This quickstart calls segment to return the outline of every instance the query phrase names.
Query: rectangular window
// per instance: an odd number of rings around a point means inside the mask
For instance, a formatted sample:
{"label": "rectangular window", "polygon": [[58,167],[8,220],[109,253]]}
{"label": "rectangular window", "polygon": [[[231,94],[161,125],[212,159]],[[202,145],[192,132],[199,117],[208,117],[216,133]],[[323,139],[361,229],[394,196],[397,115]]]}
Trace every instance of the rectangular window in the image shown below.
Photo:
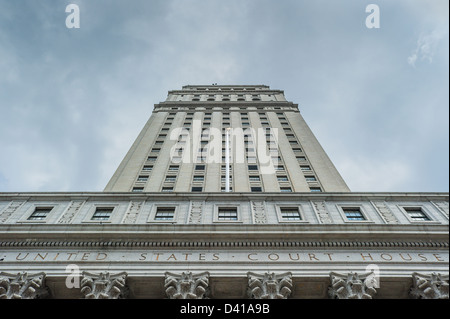
{"label": "rectangular window", "polygon": [[250,183],[251,182],[260,182],[261,180],[260,176],[249,176]]}
{"label": "rectangular window", "polygon": [[147,182],[148,180],[148,176],[139,176],[137,180],[139,182]]}
{"label": "rectangular window", "polygon": [[54,207],[36,207],[33,213],[29,216],[27,220],[42,220],[46,219],[46,218],[53,208]]}
{"label": "rectangular window", "polygon": [[344,213],[348,221],[362,221],[366,220],[366,219],[359,208],[343,208]]}
{"label": "rectangular window", "polygon": [[304,171],[311,171],[311,167],[309,166],[300,166],[301,170]]}
{"label": "rectangular window", "polygon": [[249,165],[248,168],[249,171],[257,171],[258,170],[258,166],[256,165]]}
{"label": "rectangular window", "polygon": [[202,192],[203,188],[201,187],[192,187],[191,191],[194,192]]}
{"label": "rectangular window", "polygon": [[178,171],[179,170],[179,166],[170,166],[169,169],[169,171]]}
{"label": "rectangular window", "polygon": [[288,182],[289,180],[287,176],[279,176],[278,175],[277,180],[283,182]]}
{"label": "rectangular window", "polygon": [[292,189],[289,187],[281,187],[280,190],[282,192],[292,192]]}
{"label": "rectangular window", "polygon": [[175,208],[171,207],[158,207],[154,219],[157,220],[161,221],[162,220],[173,220],[175,215]]}
{"label": "rectangular window", "polygon": [[196,165],[195,168],[195,170],[200,171],[204,171],[205,169],[205,165]]}
{"label": "rectangular window", "polygon": [[91,220],[100,221],[109,220],[112,214],[113,210],[113,208],[103,208],[97,207],[91,219]]}
{"label": "rectangular window", "polygon": [[283,220],[290,221],[297,221],[301,220],[301,216],[299,211],[298,208],[280,208],[281,216]]}
{"label": "rectangular window", "polygon": [[176,176],[166,176],[165,182],[172,183],[176,181]]}
{"label": "rectangular window", "polygon": [[163,187],[162,190],[162,192],[173,192],[173,187]]}
{"label": "rectangular window", "polygon": [[218,220],[221,221],[237,221],[238,219],[238,215],[237,208],[219,208],[218,211]]}
{"label": "rectangular window", "polygon": [[204,176],[196,175],[198,176],[195,176],[193,177],[193,181],[198,182],[203,182],[204,180]]}
{"label": "rectangular window", "polygon": [[157,158],[158,157],[153,156],[149,156],[148,159],[149,162],[156,162]]}
{"label": "rectangular window", "polygon": [[153,167],[154,166],[149,166],[147,165],[143,167],[143,171],[152,171]]}
{"label": "rectangular window", "polygon": [[321,188],[319,187],[310,187],[310,191],[313,192],[322,192]]}
{"label": "rectangular window", "polygon": [[251,192],[262,192],[262,187],[251,187]]}
{"label": "rectangular window", "polygon": [[297,157],[297,160],[303,162],[307,161],[306,160],[306,157]]}
{"label": "rectangular window", "polygon": [[305,177],[306,181],[310,182],[314,182],[318,180],[313,176],[307,176]]}
{"label": "rectangular window", "polygon": [[429,221],[430,219],[422,210],[420,207],[404,207],[404,208],[408,215],[411,220],[416,221]]}
{"label": "rectangular window", "polygon": [[134,187],[132,190],[132,192],[136,192],[134,193],[139,192],[143,192],[144,190],[144,188],[142,187]]}

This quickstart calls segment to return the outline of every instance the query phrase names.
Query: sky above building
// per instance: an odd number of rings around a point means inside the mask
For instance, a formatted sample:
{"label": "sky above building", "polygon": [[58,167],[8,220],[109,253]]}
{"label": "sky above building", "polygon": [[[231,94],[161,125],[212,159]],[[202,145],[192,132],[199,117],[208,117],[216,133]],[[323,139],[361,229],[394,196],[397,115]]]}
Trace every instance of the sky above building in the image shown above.
{"label": "sky above building", "polygon": [[[374,192],[449,192],[449,4],[448,0],[307,0],[122,0],[24,0],[18,1],[0,0],[0,192],[102,191],[150,116],[154,105],[166,99],[168,91],[190,84],[264,84],[284,91],[288,100],[298,104],[303,116],[352,191]],[[65,10],[70,3],[79,6],[80,28],[67,28],[66,19],[71,13]],[[365,12],[369,3],[379,6],[380,28],[367,28],[366,19],[375,12]]]}

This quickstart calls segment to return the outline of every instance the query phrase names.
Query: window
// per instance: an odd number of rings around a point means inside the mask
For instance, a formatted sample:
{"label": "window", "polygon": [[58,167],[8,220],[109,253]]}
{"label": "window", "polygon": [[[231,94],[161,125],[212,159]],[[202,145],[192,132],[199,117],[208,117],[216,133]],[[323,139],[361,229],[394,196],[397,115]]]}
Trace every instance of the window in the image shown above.
{"label": "window", "polygon": [[218,220],[221,221],[237,221],[238,219],[238,215],[237,208],[235,207],[233,208],[219,208],[218,211]]}
{"label": "window", "polygon": [[251,187],[251,192],[262,192],[262,187]]}
{"label": "window", "polygon": [[175,212],[175,208],[171,207],[158,207],[154,218],[156,220],[162,221],[167,220],[174,220]]}
{"label": "window", "polygon": [[430,218],[424,213],[420,207],[404,207],[404,209],[408,215],[411,220],[416,221],[430,221]]}
{"label": "window", "polygon": [[300,161],[305,162],[306,161],[306,157],[302,157],[301,155],[301,157],[297,157],[297,160]]}
{"label": "window", "polygon": [[151,166],[147,165],[143,167],[143,171],[152,171],[153,167],[154,166]]}
{"label": "window", "polygon": [[366,219],[359,208],[343,208],[344,213],[348,221],[362,221],[366,220]]}
{"label": "window", "polygon": [[179,170],[179,166],[170,166],[169,169],[169,171],[178,171]]}
{"label": "window", "polygon": [[132,192],[143,192],[144,190],[144,188],[142,187],[134,187],[132,190]]}
{"label": "window", "polygon": [[310,187],[310,191],[313,192],[322,192],[321,188],[319,187]]}
{"label": "window", "polygon": [[198,182],[203,182],[204,180],[204,176],[197,175],[193,177],[193,181]]}
{"label": "window", "polygon": [[304,171],[311,171],[311,167],[309,166],[300,166],[301,170]]}
{"label": "window", "polygon": [[248,168],[249,171],[257,171],[258,170],[258,166],[256,165],[249,165]]}
{"label": "window", "polygon": [[287,182],[289,181],[287,176],[279,176],[278,175],[277,180],[283,182]]}
{"label": "window", "polygon": [[291,187],[281,187],[280,190],[282,192],[292,192],[292,191]]}
{"label": "window", "polygon": [[148,176],[139,176],[137,180],[139,182],[144,182],[148,181]]}
{"label": "window", "polygon": [[194,192],[202,192],[203,188],[201,187],[192,187],[191,191]]}
{"label": "window", "polygon": [[162,190],[162,192],[173,192],[173,187],[163,187]]}
{"label": "window", "polygon": [[165,182],[167,182],[172,183],[176,181],[176,176],[166,176]]}
{"label": "window", "polygon": [[153,156],[149,156],[151,157],[148,157],[148,161],[151,162],[156,162],[157,158],[158,157]]}
{"label": "window", "polygon": [[292,207],[289,207],[285,208],[280,208],[281,216],[284,221],[299,221],[301,220],[301,216],[299,211],[298,208]]}
{"label": "window", "polygon": [[195,170],[200,171],[204,171],[205,169],[205,165],[196,165],[195,168]]}
{"label": "window", "polygon": [[260,182],[261,180],[260,176],[249,176],[250,183],[251,182]]}
{"label": "window", "polygon": [[29,216],[27,220],[42,220],[46,219],[46,218],[53,208],[54,207],[36,207],[33,213]]}
{"label": "window", "polygon": [[103,208],[97,207],[91,219],[92,220],[98,221],[102,221],[110,219],[111,216],[113,211],[113,208]]}
{"label": "window", "polygon": [[314,182],[317,181],[316,177],[312,176],[307,176],[305,177],[306,181],[310,182]]}

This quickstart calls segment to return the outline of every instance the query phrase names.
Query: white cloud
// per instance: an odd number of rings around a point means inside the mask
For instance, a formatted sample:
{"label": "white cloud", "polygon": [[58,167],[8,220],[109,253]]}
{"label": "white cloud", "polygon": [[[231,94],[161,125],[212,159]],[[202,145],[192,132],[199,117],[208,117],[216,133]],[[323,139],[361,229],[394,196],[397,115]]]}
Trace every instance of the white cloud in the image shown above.
{"label": "white cloud", "polygon": [[444,37],[446,32],[440,29],[437,29],[429,33],[424,33],[420,34],[419,38],[417,41],[417,46],[410,56],[409,56],[407,60],[409,64],[415,67],[418,61],[427,61],[432,64],[433,58],[439,44]]}

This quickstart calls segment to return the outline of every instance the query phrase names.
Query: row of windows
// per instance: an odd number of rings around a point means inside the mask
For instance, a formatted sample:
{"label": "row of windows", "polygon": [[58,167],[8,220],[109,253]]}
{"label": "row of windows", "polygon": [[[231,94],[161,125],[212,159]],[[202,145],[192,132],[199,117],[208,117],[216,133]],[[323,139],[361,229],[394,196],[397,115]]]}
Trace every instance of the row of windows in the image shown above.
{"label": "row of windows", "polygon": [[[239,221],[238,207],[218,207],[217,212],[217,220],[222,221]],[[303,218],[298,207],[278,207],[280,216],[283,221],[302,221]],[[425,213],[421,207],[411,207],[402,207],[411,221],[417,222],[432,221],[432,219]],[[176,207],[157,207],[154,217],[154,221],[174,221],[176,209]],[[342,210],[347,221],[366,221],[367,217],[363,213],[360,207],[342,207]],[[97,207],[91,218],[92,221],[108,221],[112,216],[115,207]],[[54,207],[36,207],[27,220],[32,221],[40,221],[45,220]]]}

